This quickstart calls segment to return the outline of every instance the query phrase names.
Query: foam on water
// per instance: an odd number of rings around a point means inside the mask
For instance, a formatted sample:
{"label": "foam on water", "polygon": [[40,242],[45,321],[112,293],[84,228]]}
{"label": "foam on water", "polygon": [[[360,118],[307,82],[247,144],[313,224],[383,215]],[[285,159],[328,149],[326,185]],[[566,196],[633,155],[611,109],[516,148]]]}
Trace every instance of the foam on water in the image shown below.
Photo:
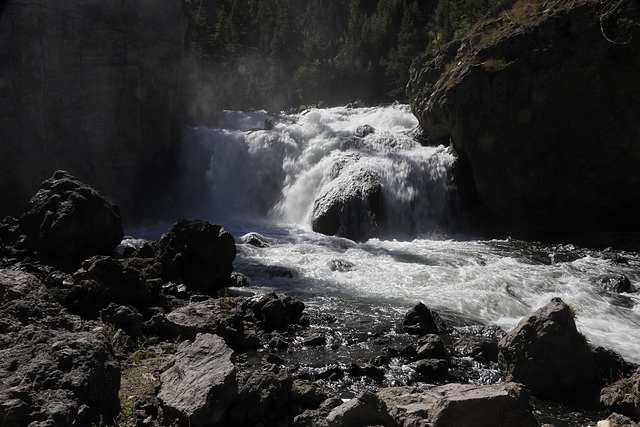
{"label": "foam on water", "polygon": [[[265,112],[251,113],[225,112],[226,128],[186,128],[181,160],[185,173],[181,183],[184,197],[181,216],[204,219],[224,225],[238,238],[249,231],[261,233],[271,245],[263,249],[240,243],[235,269],[252,278],[251,290],[260,295],[273,289],[302,299],[310,310],[328,312],[340,320],[334,327],[368,330],[400,323],[405,312],[419,301],[449,316],[458,316],[510,330],[523,316],[545,305],[552,297],[560,297],[574,308],[578,327],[592,343],[614,349],[630,361],[640,362],[640,294],[611,294],[600,287],[601,278],[624,274],[636,287],[640,286],[640,257],[626,253],[626,264],[613,262],[601,252],[590,252],[567,246],[551,246],[507,240],[481,241],[451,239],[441,233],[455,208],[451,171],[456,159],[449,147],[423,147],[410,136],[417,123],[406,105],[384,107],[360,109],[334,108],[281,117],[272,130],[256,130],[267,116]],[[335,180],[338,171],[362,167],[379,175],[388,212],[386,236],[361,243],[311,232],[309,222],[314,200]],[[283,266],[295,272],[293,279],[266,274],[266,266]],[[376,129],[374,133],[361,132],[366,124]]]}

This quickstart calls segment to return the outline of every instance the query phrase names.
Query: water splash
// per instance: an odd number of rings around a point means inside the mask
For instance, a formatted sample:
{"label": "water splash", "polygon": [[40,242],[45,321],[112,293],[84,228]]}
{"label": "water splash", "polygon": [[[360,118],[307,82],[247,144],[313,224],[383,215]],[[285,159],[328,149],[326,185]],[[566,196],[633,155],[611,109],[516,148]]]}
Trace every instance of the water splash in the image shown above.
{"label": "water splash", "polygon": [[181,163],[185,172],[182,184],[183,206],[188,213],[215,219],[239,215],[309,226],[314,201],[331,186],[339,175],[344,179],[353,170],[368,170],[380,177],[385,208],[385,231],[410,234],[433,231],[443,225],[450,216],[453,189],[451,173],[455,159],[453,152],[443,146],[423,147],[410,134],[418,124],[407,106],[396,104],[386,107],[356,109],[338,108],[316,110],[280,117],[271,130],[255,130],[268,116],[263,112],[247,114],[227,111],[220,121],[226,128],[195,127],[185,129]]}

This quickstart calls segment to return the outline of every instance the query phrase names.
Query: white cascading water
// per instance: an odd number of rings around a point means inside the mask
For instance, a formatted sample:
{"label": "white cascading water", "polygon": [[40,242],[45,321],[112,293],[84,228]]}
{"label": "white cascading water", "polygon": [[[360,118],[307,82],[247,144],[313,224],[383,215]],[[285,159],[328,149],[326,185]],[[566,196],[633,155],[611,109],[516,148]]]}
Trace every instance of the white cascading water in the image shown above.
{"label": "white cascading water", "polygon": [[[613,349],[630,361],[640,362],[640,294],[613,294],[603,290],[599,281],[617,275],[627,276],[635,287],[640,287],[640,257],[625,253],[623,262],[613,262],[606,253],[576,249],[570,245],[556,246],[506,240],[469,240],[446,235],[447,225],[454,213],[455,197],[451,175],[456,156],[446,147],[423,147],[410,136],[418,123],[406,105],[393,106],[357,109],[338,108],[313,110],[277,119],[272,130],[262,130],[267,113],[224,112],[221,128],[192,127],[185,131],[181,161],[184,169],[182,217],[204,219],[223,225],[231,231],[240,245],[234,268],[253,280],[249,290],[259,295],[274,290],[302,299],[310,310],[329,312],[339,320],[333,328],[375,329],[398,325],[406,311],[418,301],[445,314],[512,329],[525,315],[548,303],[551,298],[560,297],[574,308],[578,327],[592,344]],[[361,243],[311,232],[310,217],[315,199],[331,184],[340,168],[364,168],[380,175],[386,212],[385,235]],[[262,248],[240,243],[247,232],[258,232],[269,246]],[[293,278],[270,274],[266,266],[281,266],[291,271]]]}

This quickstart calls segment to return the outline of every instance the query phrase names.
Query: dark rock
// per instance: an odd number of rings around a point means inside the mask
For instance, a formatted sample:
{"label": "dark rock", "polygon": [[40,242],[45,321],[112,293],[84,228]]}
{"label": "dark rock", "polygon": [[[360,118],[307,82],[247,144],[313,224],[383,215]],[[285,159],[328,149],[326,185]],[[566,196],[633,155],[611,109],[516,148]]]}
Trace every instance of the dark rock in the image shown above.
{"label": "dark rock", "polygon": [[30,238],[35,250],[54,258],[78,262],[94,255],[110,255],[123,238],[123,231],[118,207],[99,195],[95,190],[64,171],[56,171],[51,178],[44,181],[35,195],[28,203],[20,219],[20,229]]}
{"label": "dark rock", "polygon": [[410,364],[408,366],[415,370],[417,374],[421,377],[425,377],[431,380],[443,380],[447,378],[448,374],[448,364],[446,360],[438,359],[424,359],[417,361]]}
{"label": "dark rock", "polygon": [[592,354],[583,335],[577,331],[574,320],[574,314],[568,305],[559,298],[553,298],[547,305],[522,319],[516,328],[506,334],[499,342],[499,361],[507,373],[509,380],[524,383],[533,394],[546,397],[554,396],[579,401],[592,398],[591,394],[600,382],[600,377]]}
{"label": "dark rock", "polygon": [[608,386],[603,388],[600,393],[600,403],[607,409],[632,418],[637,421],[640,421],[640,368],[633,375],[619,380]]}
{"label": "dark rock", "polygon": [[280,266],[267,266],[264,271],[264,275],[266,279],[281,278],[293,278],[297,276],[295,270],[286,267]]}
{"label": "dark rock", "polygon": [[455,342],[454,347],[457,354],[462,357],[469,357],[482,363],[491,362],[498,362],[498,342],[493,340],[489,340],[477,337],[462,337]]}
{"label": "dark rock", "polygon": [[258,233],[252,232],[245,235],[240,238],[241,243],[246,244],[260,248],[265,248],[269,246],[266,238]]}
{"label": "dark rock", "polygon": [[76,317],[68,314],[49,294],[43,284],[30,274],[16,271],[0,270],[0,307],[0,419],[5,426],[48,425],[102,425],[114,420],[119,411],[120,370],[111,345],[102,328],[93,329]]}
{"label": "dark rock", "polygon": [[392,425],[392,422],[387,413],[385,404],[380,400],[376,394],[366,391],[358,396],[333,409],[326,418],[329,427],[353,427],[377,425]]}
{"label": "dark rock", "polygon": [[294,418],[294,426],[299,427],[329,427],[326,418],[333,409],[343,404],[343,400],[336,396],[330,396],[316,409],[307,409]]}
{"label": "dark rock", "polygon": [[239,391],[237,397],[229,408],[227,419],[229,424],[241,426],[254,425],[258,425],[260,421],[268,411],[273,411],[287,406],[288,402],[289,392],[293,380],[285,374],[280,375],[270,372],[253,371],[246,379],[239,381]]}
{"label": "dark rock", "polygon": [[261,323],[261,327],[268,330],[279,329],[284,329],[289,325],[293,323],[297,323],[301,320],[304,304],[300,301],[287,297],[280,299],[273,291],[264,296],[253,305],[252,309],[256,317]]}
{"label": "dark rock", "polygon": [[303,344],[307,346],[312,346],[325,345],[327,342],[326,336],[321,332],[316,331],[314,332],[310,332],[303,334],[302,339],[303,337]]}
{"label": "dark rock", "polygon": [[337,260],[331,260],[328,265],[331,270],[331,271],[335,271],[344,272],[351,271],[354,269],[355,265],[349,261],[336,259]]}
{"label": "dark rock", "polygon": [[151,300],[152,296],[140,271],[128,265],[127,261],[104,256],[97,256],[88,259],[82,264],[82,268],[75,272],[73,276],[74,282],[66,298],[65,304],[71,312],[90,318],[95,318],[100,310],[110,303],[126,306],[130,305],[143,311]]}
{"label": "dark rock", "polygon": [[344,237],[354,240],[365,240],[379,234],[382,229],[383,217],[383,209],[382,188],[379,176],[368,170],[347,168],[342,170],[337,177],[315,201],[312,214],[311,223],[314,231],[328,235],[335,235]]}
{"label": "dark rock", "polygon": [[370,134],[371,134],[375,133],[375,129],[372,126],[368,125],[362,125],[357,127],[354,133],[355,136],[362,138]]}
{"label": "dark rock", "polygon": [[601,279],[600,283],[601,287],[607,291],[617,293],[626,293],[635,291],[631,284],[630,280],[626,276],[621,275],[617,276],[613,276]]}
{"label": "dark rock", "polygon": [[403,328],[406,333],[416,335],[439,334],[445,333],[447,329],[445,322],[441,319],[439,315],[425,306],[422,302],[420,302],[406,314],[403,320]]}
{"label": "dark rock", "polygon": [[598,425],[604,427],[637,427],[637,423],[636,423],[630,418],[620,414],[613,413],[606,420],[602,420],[606,423],[604,423],[601,421],[598,422]]}
{"label": "dark rock", "polygon": [[320,387],[314,383],[307,380],[297,379],[292,382],[290,398],[292,403],[298,404],[305,408],[312,409],[318,408],[328,397],[326,392]]}
{"label": "dark rock", "polygon": [[228,406],[236,397],[238,393],[238,384],[236,379],[235,358],[235,353],[227,346],[222,338],[211,334],[198,334],[193,342],[185,341],[180,345],[174,358],[164,367],[160,378],[161,382],[158,397],[166,414],[172,417],[176,417],[186,425],[202,426],[216,423],[221,420]]}
{"label": "dark rock", "polygon": [[419,359],[443,359],[446,357],[446,353],[443,341],[442,341],[438,335],[433,334],[429,334],[422,337],[418,340],[417,347],[416,357]]}
{"label": "dark rock", "polygon": [[478,386],[466,384],[448,384],[425,391],[408,387],[394,387],[381,390],[376,394],[392,421],[384,425],[421,426],[443,427],[448,426],[509,427],[513,426],[528,427],[537,427],[538,424],[529,407],[527,389],[522,385],[515,382],[485,386]]}
{"label": "dark rock", "polygon": [[144,319],[142,315],[135,307],[129,306],[118,306],[117,304],[111,303],[101,311],[100,317],[104,322],[112,324],[126,332],[130,336],[136,338],[141,336],[142,334],[143,321]]}
{"label": "dark rock", "polygon": [[498,223],[502,233],[564,233],[585,231],[639,231],[640,223],[637,219],[640,203],[635,190],[640,184],[640,122],[635,118],[640,117],[640,81],[637,77],[640,59],[635,53],[640,49],[640,10],[636,0],[624,0],[603,9],[601,0],[587,0],[578,2],[551,1],[533,5],[518,18],[498,18],[474,29],[464,38],[416,59],[412,65],[407,93],[414,113],[430,138],[454,146],[460,157],[460,169],[469,179],[473,195]]}
{"label": "dark rock", "polygon": [[232,263],[235,258],[236,252],[235,241],[232,235],[221,226],[198,220],[194,221],[180,220],[171,225],[169,229],[163,234],[157,243],[156,259],[162,266],[162,276],[165,281],[176,280],[182,280],[190,289],[204,291],[214,291],[227,286],[233,269]]}
{"label": "dark rock", "polygon": [[629,376],[635,371],[636,365],[627,362],[618,354],[612,350],[601,347],[593,349],[592,353],[601,378],[605,381],[610,383],[617,379]]}
{"label": "dark rock", "polygon": [[250,343],[250,338],[244,329],[245,299],[241,297],[229,298],[208,299],[204,301],[190,303],[173,311],[166,315],[165,322],[166,327],[172,336],[177,337],[192,339],[199,333],[214,333],[224,338],[229,345],[238,349],[258,346],[260,342],[255,339]]}

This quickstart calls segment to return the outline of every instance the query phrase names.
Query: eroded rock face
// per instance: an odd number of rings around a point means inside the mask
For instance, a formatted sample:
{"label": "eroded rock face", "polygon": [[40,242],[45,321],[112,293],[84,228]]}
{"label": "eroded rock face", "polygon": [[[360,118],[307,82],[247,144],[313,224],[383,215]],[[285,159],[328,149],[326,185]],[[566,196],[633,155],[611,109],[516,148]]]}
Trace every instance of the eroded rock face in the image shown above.
{"label": "eroded rock face", "polygon": [[181,344],[174,359],[166,367],[161,376],[161,384],[158,396],[166,413],[173,417],[177,417],[181,422],[195,426],[211,425],[221,420],[228,406],[238,394],[238,384],[236,379],[235,360],[235,353],[225,343],[221,337],[211,334],[198,334],[193,342],[186,341]]}
{"label": "eroded rock face", "polygon": [[412,65],[408,94],[414,112],[429,137],[447,144],[451,142],[459,154],[459,166],[470,178],[471,184],[481,203],[506,232],[546,232],[640,230],[636,215],[640,208],[640,200],[636,190],[640,184],[640,104],[640,80],[636,77],[640,64],[640,7],[636,1],[628,0],[605,5],[599,0],[557,1],[518,6],[529,11],[520,20],[512,19],[514,14],[481,25],[462,40],[450,43],[440,51],[416,59]]}
{"label": "eroded rock face", "polygon": [[600,403],[609,410],[631,417],[636,421],[640,421],[640,368],[634,374],[626,378],[617,381],[601,390],[600,397]]}
{"label": "eroded rock face", "polygon": [[499,361],[507,373],[510,380],[523,383],[534,395],[565,397],[577,400],[587,399],[597,386],[600,380],[597,367],[590,349],[583,335],[577,331],[571,308],[559,298],[554,298],[545,306],[522,319],[516,328],[506,334],[499,342]]}
{"label": "eroded rock face", "polygon": [[123,238],[123,229],[121,223],[119,208],[103,197],[94,189],[80,181],[65,171],[56,171],[51,178],[44,181],[37,192],[28,203],[20,219],[20,228],[30,239],[35,249],[51,257],[78,262],[94,255],[110,255]]}
{"label": "eroded rock face", "polygon": [[42,180],[58,169],[65,169],[112,196],[127,214],[127,218],[156,206],[166,192],[167,165],[171,159],[171,119],[186,24],[179,1],[169,0],[150,2],[134,0],[128,2],[92,0],[74,0],[61,2],[12,0],[6,4],[0,24],[0,102],[0,169],[4,172],[0,184],[0,215],[17,215]]}
{"label": "eroded rock face", "polygon": [[120,368],[106,334],[101,328],[92,329],[77,317],[69,315],[48,293],[43,284],[31,274],[16,271],[0,270],[0,385],[0,418],[5,426],[24,426],[39,422],[43,425],[108,425],[115,419],[119,411]]}

